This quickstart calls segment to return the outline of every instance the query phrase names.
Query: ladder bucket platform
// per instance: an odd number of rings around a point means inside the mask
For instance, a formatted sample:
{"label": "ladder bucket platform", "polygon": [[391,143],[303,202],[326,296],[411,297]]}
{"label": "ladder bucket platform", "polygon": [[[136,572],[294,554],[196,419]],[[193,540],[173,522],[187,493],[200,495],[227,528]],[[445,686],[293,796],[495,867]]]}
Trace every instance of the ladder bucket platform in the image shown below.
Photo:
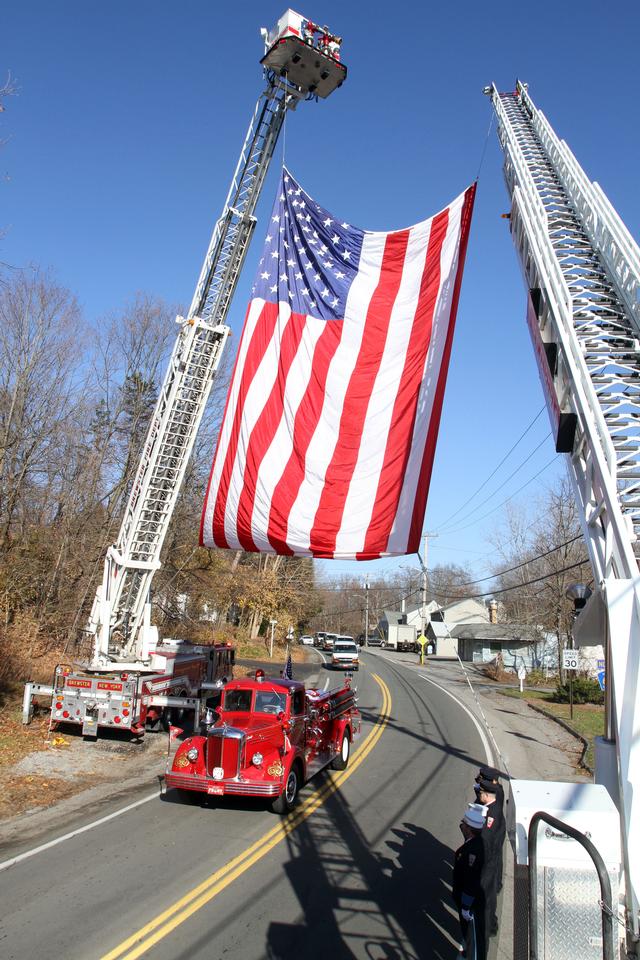
{"label": "ladder bucket platform", "polygon": [[278,40],[267,52],[260,62],[263,66],[279,75],[286,75],[287,79],[304,91],[322,98],[326,98],[343,83],[347,75],[347,69],[345,65],[296,36],[287,36]]}

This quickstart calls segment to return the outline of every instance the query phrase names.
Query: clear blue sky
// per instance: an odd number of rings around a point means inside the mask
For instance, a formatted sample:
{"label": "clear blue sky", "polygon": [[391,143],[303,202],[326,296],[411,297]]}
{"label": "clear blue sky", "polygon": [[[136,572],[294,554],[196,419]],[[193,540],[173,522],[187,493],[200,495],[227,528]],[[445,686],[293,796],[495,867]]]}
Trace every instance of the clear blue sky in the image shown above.
{"label": "clear blue sky", "polygon": [[[0,135],[10,138],[0,155],[1,260],[16,265],[42,263],[78,295],[88,320],[95,321],[140,289],[188,305],[215,219],[220,212],[253,106],[261,87],[259,26],[270,26],[285,8],[271,3],[156,2],[115,0],[107,4],[23,0],[4,8],[1,60],[20,88],[2,116]],[[637,3],[461,2],[456,4],[312,2],[299,11],[344,36],[343,57],[350,70],[346,84],[324,103],[303,103],[287,121],[286,162],[308,191],[340,217],[368,229],[397,229],[435,213],[475,178],[492,113],[481,88],[493,79],[501,89],[511,89],[516,76],[529,82],[531,94],[591,177],[599,181],[636,239],[640,235],[639,150],[637,46],[640,22]],[[484,156],[427,517],[426,529],[435,530],[468,499],[540,410],[543,399],[524,321],[525,293],[503,212],[509,209],[494,128]],[[503,517],[500,509],[481,522],[433,540],[429,561],[466,563],[481,577],[493,551],[486,537]],[[282,139],[257,212],[261,221],[228,319],[235,332],[240,330],[282,155]],[[471,506],[483,500],[543,439],[549,428],[543,413],[515,454]],[[467,523],[499,503],[554,457],[547,440],[521,471]],[[531,498],[562,469],[560,458],[516,498]],[[354,570],[355,564],[323,564],[329,574]],[[384,563],[356,565],[359,573],[391,568]]]}

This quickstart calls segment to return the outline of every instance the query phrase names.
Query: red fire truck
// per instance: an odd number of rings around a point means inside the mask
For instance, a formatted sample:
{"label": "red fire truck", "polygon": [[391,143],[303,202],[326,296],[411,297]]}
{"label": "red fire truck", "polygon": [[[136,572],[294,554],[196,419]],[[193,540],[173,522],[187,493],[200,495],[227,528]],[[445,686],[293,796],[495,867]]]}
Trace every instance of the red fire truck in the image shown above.
{"label": "red fire truck", "polygon": [[127,730],[137,736],[143,736],[145,728],[152,729],[170,720],[180,722],[187,711],[193,711],[197,719],[207,697],[213,697],[232,676],[235,651],[231,644],[195,645],[167,641],[155,655],[156,671],[148,674],[127,670],[114,670],[96,675],[61,663],[56,669],[53,686],[52,723],[81,725],[84,736],[95,736],[99,727]]}
{"label": "red fire truck", "polygon": [[328,764],[337,770],[346,769],[352,741],[360,733],[360,716],[349,678],[339,690],[323,692],[306,688],[302,682],[280,678],[268,678],[258,669],[255,676],[231,681],[224,688],[221,705],[214,723],[207,726],[203,735],[189,737],[178,748],[166,776],[166,786],[215,796],[232,795],[273,797],[272,807],[276,813],[286,813],[293,808],[300,787]]}

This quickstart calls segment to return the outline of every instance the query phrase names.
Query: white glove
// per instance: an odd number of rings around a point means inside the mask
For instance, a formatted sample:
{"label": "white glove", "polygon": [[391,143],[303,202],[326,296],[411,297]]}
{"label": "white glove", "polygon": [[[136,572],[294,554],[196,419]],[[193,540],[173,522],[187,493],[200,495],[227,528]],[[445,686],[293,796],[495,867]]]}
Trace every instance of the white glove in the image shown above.
{"label": "white glove", "polygon": [[466,909],[462,909],[461,913],[462,917],[465,921],[471,921],[473,918],[473,914],[470,910]]}

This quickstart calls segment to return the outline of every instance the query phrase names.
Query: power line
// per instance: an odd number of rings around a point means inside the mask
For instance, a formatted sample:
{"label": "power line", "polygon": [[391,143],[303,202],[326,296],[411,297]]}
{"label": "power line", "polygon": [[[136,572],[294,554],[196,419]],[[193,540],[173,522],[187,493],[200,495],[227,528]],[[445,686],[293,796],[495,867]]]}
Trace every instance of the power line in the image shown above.
{"label": "power line", "polygon": [[433,594],[449,600],[458,600],[475,598],[505,593],[536,583],[546,580],[561,573],[581,567],[589,563],[587,559],[575,563],[561,568],[543,576],[532,579],[513,586],[469,595],[452,596],[448,594]]}
{"label": "power line", "polygon": [[545,408],[544,404],[539,412],[529,424],[521,435],[491,473],[481,484],[473,494],[468,498],[466,502],[445,520],[440,526],[440,529],[444,527],[456,516],[466,508],[477,495],[482,490],[498,471],[536,422]]}
{"label": "power line", "polygon": [[572,544],[578,540],[582,539],[581,535],[578,535],[543,553],[528,559],[514,566],[496,573],[490,576],[474,580],[462,582],[455,586],[462,586],[471,585],[489,580],[495,579],[508,573],[512,572],[546,557],[568,545]]}
{"label": "power line", "polygon": [[447,531],[447,533],[455,533],[474,525],[494,513],[512,499],[527,486],[541,475],[550,465],[556,461],[555,455],[533,476],[518,488],[500,503],[482,516],[460,527],[457,527]]}
{"label": "power line", "polygon": [[[551,435],[550,431],[540,442],[518,466],[491,494],[473,508],[467,515],[462,517],[461,520],[464,520],[471,516],[498,493],[522,468],[537,452]],[[444,529],[444,533],[449,533],[453,531]]]}

